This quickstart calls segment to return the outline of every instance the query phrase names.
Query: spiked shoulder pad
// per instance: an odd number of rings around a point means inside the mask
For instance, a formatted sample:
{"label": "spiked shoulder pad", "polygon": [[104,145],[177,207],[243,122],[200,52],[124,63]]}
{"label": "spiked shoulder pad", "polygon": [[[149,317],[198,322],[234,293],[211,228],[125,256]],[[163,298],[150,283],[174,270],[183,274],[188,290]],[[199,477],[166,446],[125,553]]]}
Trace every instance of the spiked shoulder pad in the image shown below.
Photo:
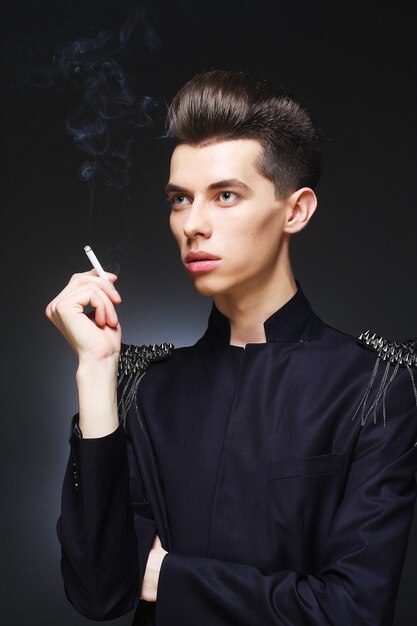
{"label": "spiked shoulder pad", "polygon": [[387,339],[368,330],[358,337],[358,343],[371,350],[377,353],[378,357],[384,361],[401,366],[408,367],[412,366],[417,368],[417,339],[412,339],[401,342],[393,340]]}
{"label": "spiked shoulder pad", "polygon": [[119,361],[119,369],[118,371],[119,377],[145,372],[151,362],[161,360],[171,355],[175,346],[171,343],[166,343],[150,345],[144,345],[124,344],[122,343]]}

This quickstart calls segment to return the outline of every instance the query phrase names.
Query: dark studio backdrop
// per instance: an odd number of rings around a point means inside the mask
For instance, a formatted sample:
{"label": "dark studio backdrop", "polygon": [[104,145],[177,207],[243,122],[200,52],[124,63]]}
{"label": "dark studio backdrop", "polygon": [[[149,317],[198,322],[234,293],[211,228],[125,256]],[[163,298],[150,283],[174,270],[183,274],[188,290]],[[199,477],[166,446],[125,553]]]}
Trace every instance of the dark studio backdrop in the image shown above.
{"label": "dark studio backdrop", "polygon": [[[230,1],[191,2],[148,0],[145,22],[143,5],[123,0],[119,2],[50,0],[36,3],[25,1],[2,7],[1,152],[2,351],[1,540],[0,622],[6,626],[75,626],[87,623],[66,601],[61,578],[55,524],[59,514],[61,485],[67,458],[70,419],[76,411],[75,357],[61,336],[44,316],[44,307],[76,271],[91,269],[82,247],[89,242],[108,269],[117,269],[123,302],[118,309],[125,343],[172,342],[178,346],[195,342],[204,329],[211,302],[195,294],[182,269],[168,227],[168,212],[162,191],[168,177],[169,148],[163,137],[163,119],[167,104],[179,87],[196,72],[217,68],[247,70],[258,77],[276,80],[307,103],[322,130],[326,143],[325,166],[318,192],[319,208],[310,226],[293,239],[294,270],[317,313],[330,324],[353,335],[370,328],[388,337],[405,339],[417,336],[417,205],[415,196],[417,108],[416,69],[416,2]],[[417,624],[417,523],[415,519],[400,587],[395,626],[411,626]],[[113,623],[130,625],[131,615]]]}

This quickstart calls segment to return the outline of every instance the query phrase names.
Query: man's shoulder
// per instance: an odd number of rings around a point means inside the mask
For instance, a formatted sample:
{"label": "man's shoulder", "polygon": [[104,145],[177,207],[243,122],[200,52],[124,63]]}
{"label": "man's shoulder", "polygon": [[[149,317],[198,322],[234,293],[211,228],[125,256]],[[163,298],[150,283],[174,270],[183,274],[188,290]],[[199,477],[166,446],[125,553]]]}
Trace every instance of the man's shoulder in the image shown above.
{"label": "man's shoulder", "polygon": [[119,361],[118,378],[118,385],[121,389],[136,386],[146,374],[146,381],[150,376],[153,385],[157,381],[162,384],[164,380],[173,378],[176,372],[182,371],[185,365],[190,369],[190,358],[196,352],[195,345],[176,347],[172,342],[162,342],[154,344],[130,344],[122,343]]}
{"label": "man's shoulder", "polygon": [[158,344],[139,345],[133,344],[128,344],[122,343],[121,348],[119,362],[119,377],[128,376],[134,374],[140,374],[146,371],[151,363],[165,360],[173,355],[175,348],[173,344],[169,342],[165,342]]}
{"label": "man's shoulder", "polygon": [[385,336],[374,330],[365,330],[355,335],[349,334],[324,323],[324,331],[322,336],[324,349],[334,349],[339,348],[348,352],[354,354],[367,360],[377,357],[384,363],[405,368],[410,367],[417,368],[417,338],[403,339],[396,339]]}
{"label": "man's shoulder", "polygon": [[359,418],[363,426],[367,421],[376,423],[380,418],[385,425],[388,413],[392,416],[407,415],[411,412],[415,418],[417,403],[417,342],[415,338],[404,340],[389,338],[375,331],[367,330],[360,332],[356,337],[326,325],[322,346],[331,365],[332,376],[337,379],[339,373],[352,387],[356,383],[363,387],[363,393],[354,417]]}
{"label": "man's shoulder", "polygon": [[391,364],[406,367],[408,366],[417,368],[417,338],[402,340],[391,339],[370,330],[366,330],[359,335],[357,340],[360,345],[374,353],[384,362],[390,362]]}

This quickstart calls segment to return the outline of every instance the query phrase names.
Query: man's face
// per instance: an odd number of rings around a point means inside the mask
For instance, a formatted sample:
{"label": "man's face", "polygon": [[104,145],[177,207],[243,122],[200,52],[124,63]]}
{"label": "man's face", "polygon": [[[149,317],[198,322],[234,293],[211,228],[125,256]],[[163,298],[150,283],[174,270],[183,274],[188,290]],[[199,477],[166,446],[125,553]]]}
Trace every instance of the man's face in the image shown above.
{"label": "man's face", "polygon": [[[276,275],[280,249],[286,222],[287,208],[285,199],[276,199],[274,184],[259,173],[255,164],[263,149],[257,140],[250,139],[215,142],[204,146],[179,145],[173,153],[167,192],[171,204],[170,227],[180,249],[182,262],[198,291],[205,295],[242,295],[266,286]],[[203,257],[213,257],[205,261]]]}

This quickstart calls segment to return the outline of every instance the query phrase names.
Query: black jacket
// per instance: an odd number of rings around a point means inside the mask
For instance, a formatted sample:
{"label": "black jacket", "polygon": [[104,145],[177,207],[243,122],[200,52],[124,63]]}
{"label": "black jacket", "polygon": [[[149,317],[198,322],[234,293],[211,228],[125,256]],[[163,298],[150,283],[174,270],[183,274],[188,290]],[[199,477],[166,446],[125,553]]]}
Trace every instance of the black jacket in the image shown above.
{"label": "black jacket", "polygon": [[[268,343],[229,346],[229,321],[213,306],[206,334],[194,346],[151,353],[146,349],[124,348],[120,392],[122,424],[112,435],[87,441],[72,433],[69,465],[64,484],[58,532],[62,547],[62,568],[67,596],[80,613],[94,619],[109,619],[137,608],[134,624],[165,626],[390,626],[416,498],[417,422],[414,346],[401,347],[368,336],[361,342],[324,324],[315,314],[300,289],[294,297],[264,323]],[[156,604],[139,601],[142,579],[155,532],[168,552],[162,563]],[[391,349],[388,361],[384,349]]]}

